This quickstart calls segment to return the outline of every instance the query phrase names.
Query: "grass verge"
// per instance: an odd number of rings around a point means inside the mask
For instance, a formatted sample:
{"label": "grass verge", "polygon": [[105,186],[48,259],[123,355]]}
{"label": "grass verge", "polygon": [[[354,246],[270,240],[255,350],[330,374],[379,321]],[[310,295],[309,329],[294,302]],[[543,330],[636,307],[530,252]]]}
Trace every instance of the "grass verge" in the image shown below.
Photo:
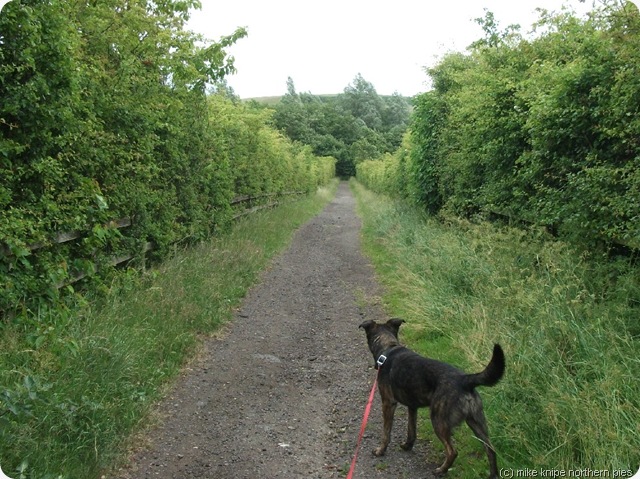
{"label": "grass verge", "polygon": [[[609,471],[600,477],[613,477],[616,469],[635,473],[640,465],[640,356],[638,352],[640,293],[640,274],[629,262],[582,256],[539,232],[497,227],[488,223],[474,224],[460,220],[437,221],[397,201],[374,194],[352,180],[363,225],[363,244],[386,290],[384,302],[390,315],[405,317],[408,322],[401,331],[401,340],[420,353],[459,365],[472,373],[480,370],[488,363],[493,342],[501,343],[508,359],[504,380],[493,388],[481,388],[492,439],[499,456],[499,466],[509,471],[535,470],[539,476],[543,470],[564,471],[567,476],[577,470]],[[479,442],[464,424],[456,435],[460,455],[449,474],[450,479],[483,477],[488,473],[487,461]],[[433,463],[443,460],[443,448],[431,430],[428,415],[423,412],[419,434],[434,444]]]}
{"label": "grass verge", "polygon": [[140,278],[135,272],[128,281],[121,277],[105,296],[67,311],[44,311],[0,326],[0,466],[12,478],[83,479],[98,477],[118,463],[131,445],[131,436],[148,424],[152,406],[186,362],[195,356],[204,338],[214,333],[232,317],[232,312],[272,257],[288,245],[295,230],[319,212],[335,194],[337,180],[315,195],[238,220],[229,233],[177,253],[173,258]]}

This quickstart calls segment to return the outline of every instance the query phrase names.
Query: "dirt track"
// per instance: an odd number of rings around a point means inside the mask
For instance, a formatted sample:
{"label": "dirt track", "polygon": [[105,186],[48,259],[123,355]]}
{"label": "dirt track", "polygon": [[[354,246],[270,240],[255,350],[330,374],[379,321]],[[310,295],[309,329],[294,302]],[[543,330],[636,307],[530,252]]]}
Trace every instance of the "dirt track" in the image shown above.
{"label": "dirt track", "polygon": [[[373,360],[367,348],[364,334],[357,326],[366,319],[386,319],[379,303],[380,289],[371,266],[360,250],[360,222],[355,212],[355,199],[343,181],[333,202],[297,232],[290,247],[276,259],[245,299],[228,330],[221,338],[208,341],[201,359],[185,372],[166,399],[158,406],[163,424],[149,433],[149,447],[132,457],[130,465],[120,472],[119,479],[173,478],[260,479],[289,478],[336,478],[345,476],[353,455],[365,405],[374,377]],[[398,408],[392,443],[385,457],[376,459],[371,453],[377,443],[381,429],[380,401],[377,394],[360,452],[355,478],[432,478],[435,466],[426,462],[427,443],[419,437],[413,452],[402,452],[399,447],[406,430],[406,409]]]}

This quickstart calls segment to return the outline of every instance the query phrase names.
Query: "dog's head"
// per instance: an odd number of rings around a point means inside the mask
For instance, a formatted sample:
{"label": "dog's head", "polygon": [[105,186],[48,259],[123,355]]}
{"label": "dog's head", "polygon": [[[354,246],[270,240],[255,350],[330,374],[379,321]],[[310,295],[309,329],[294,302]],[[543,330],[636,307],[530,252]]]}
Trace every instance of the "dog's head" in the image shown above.
{"label": "dog's head", "polygon": [[398,334],[400,326],[406,321],[398,318],[393,318],[384,323],[377,323],[372,320],[365,321],[358,327],[365,330],[369,348],[375,359],[386,350],[394,346],[399,345]]}

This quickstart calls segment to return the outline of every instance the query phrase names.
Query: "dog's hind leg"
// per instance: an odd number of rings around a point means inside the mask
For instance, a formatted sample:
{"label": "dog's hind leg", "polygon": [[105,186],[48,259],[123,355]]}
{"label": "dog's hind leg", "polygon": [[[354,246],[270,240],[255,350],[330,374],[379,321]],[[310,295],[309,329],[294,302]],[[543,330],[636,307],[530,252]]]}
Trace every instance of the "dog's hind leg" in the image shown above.
{"label": "dog's hind leg", "polygon": [[480,410],[478,413],[468,417],[466,421],[468,425],[472,430],[478,439],[482,441],[487,455],[490,469],[490,474],[489,479],[498,479],[498,472],[496,454],[490,441],[488,434],[488,429],[483,412]]}
{"label": "dog's hind leg", "polygon": [[379,389],[382,401],[383,419],[383,426],[382,441],[379,447],[373,451],[374,455],[379,456],[384,455],[390,441],[391,433],[395,410],[397,406],[397,402],[393,398],[390,387],[381,385]]}
{"label": "dog's hind leg", "polygon": [[434,431],[445,447],[445,461],[441,466],[437,468],[435,472],[438,474],[443,474],[447,472],[455,460],[458,454],[453,445],[452,440],[452,430],[446,418],[439,418],[433,415],[432,413],[431,418]]}
{"label": "dog's hind leg", "polygon": [[417,408],[408,408],[408,427],[407,438],[406,442],[401,445],[401,448],[406,451],[410,451],[413,447],[416,439],[417,417]]}

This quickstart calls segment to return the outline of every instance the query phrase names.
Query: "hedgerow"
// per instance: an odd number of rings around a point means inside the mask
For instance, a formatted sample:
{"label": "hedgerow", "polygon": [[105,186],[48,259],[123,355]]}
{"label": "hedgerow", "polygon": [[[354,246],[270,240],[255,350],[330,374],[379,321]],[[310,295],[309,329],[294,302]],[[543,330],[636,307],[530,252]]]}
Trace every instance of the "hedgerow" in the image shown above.
{"label": "hedgerow", "polygon": [[[404,153],[401,171],[410,176],[401,181],[403,188],[390,187],[391,191],[413,198],[432,213],[446,211],[465,216],[490,213],[506,216],[516,221],[548,226],[566,238],[586,247],[614,243],[640,248],[640,112],[640,14],[632,2],[606,2],[583,20],[568,12],[557,14],[542,12],[533,38],[525,39],[512,28],[500,33],[491,14],[480,20],[487,36],[474,43],[467,53],[455,53],[445,56],[429,73],[434,89],[417,97],[412,121],[409,154]],[[365,172],[382,166],[360,165],[357,176],[367,182]],[[379,188],[385,189],[399,180],[390,176]],[[394,157],[387,157],[386,164],[399,160]]]}
{"label": "hedgerow", "polygon": [[[216,42],[200,42],[204,39],[184,29],[191,9],[200,5],[197,0],[71,2],[67,0],[13,0],[4,7],[0,16],[0,255],[0,311],[14,316],[60,300],[74,278],[85,277],[84,286],[99,285],[109,274],[114,258],[132,256],[133,264],[141,264],[145,257],[164,259],[176,242],[197,241],[227,226],[233,214],[231,200],[238,195],[310,191],[333,175],[335,162],[329,158],[318,158],[279,135],[270,125],[269,115],[246,108],[219,86],[214,94],[211,85],[218,85],[235,68],[225,49],[247,34],[242,28]],[[61,233],[77,232],[75,239],[57,245]],[[130,227],[116,228],[113,220],[128,219]]]}

